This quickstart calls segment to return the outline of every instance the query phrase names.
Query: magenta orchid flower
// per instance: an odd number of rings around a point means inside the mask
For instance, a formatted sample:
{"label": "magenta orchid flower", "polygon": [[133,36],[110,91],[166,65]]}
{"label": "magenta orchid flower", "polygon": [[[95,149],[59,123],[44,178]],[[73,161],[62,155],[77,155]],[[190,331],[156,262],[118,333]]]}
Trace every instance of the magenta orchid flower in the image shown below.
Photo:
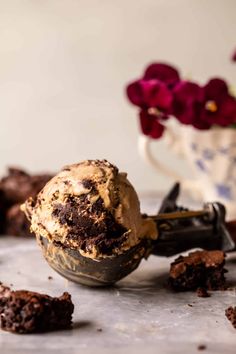
{"label": "magenta orchid flower", "polygon": [[159,109],[159,110],[167,113],[170,111],[172,102],[172,93],[165,84],[157,80],[152,79],[150,80],[143,80],[143,79],[134,82],[127,86],[127,94],[129,99],[133,104],[145,109],[153,107]]}
{"label": "magenta orchid flower", "polygon": [[201,119],[207,122],[212,125],[228,126],[236,122],[236,99],[231,95],[229,93],[227,85],[222,79],[214,78],[209,81],[204,87],[204,104],[201,115]]}
{"label": "magenta orchid flower", "polygon": [[174,88],[173,93],[174,98],[173,103],[173,114],[181,123],[194,126],[199,129],[208,129],[210,125],[200,120],[202,105],[204,98],[204,93],[202,88],[197,84],[192,82],[186,81],[182,81]]}
{"label": "magenta orchid flower", "polygon": [[174,85],[180,81],[180,78],[177,70],[169,65],[162,63],[154,63],[147,67],[142,78],[129,84],[126,91],[129,99],[131,103],[141,108],[140,115],[140,124],[143,133],[153,138],[158,138],[163,134],[164,128],[163,124],[160,121],[168,118],[169,115],[172,111],[172,104],[173,96],[171,89]]}
{"label": "magenta orchid flower", "polygon": [[[127,95],[131,103],[137,106],[141,109],[139,114],[141,130],[146,135],[155,139],[160,138],[164,131],[165,127],[163,123],[170,115],[174,116],[181,124],[191,125],[196,128],[202,130],[210,129],[213,125],[226,127],[236,123],[236,98],[230,94],[227,84],[224,80],[217,78],[213,78],[204,86],[189,81],[185,81],[181,79],[177,70],[173,67],[167,64],[161,63],[153,63],[147,67],[142,78],[133,82],[127,86]],[[236,61],[236,51],[234,60]]]}

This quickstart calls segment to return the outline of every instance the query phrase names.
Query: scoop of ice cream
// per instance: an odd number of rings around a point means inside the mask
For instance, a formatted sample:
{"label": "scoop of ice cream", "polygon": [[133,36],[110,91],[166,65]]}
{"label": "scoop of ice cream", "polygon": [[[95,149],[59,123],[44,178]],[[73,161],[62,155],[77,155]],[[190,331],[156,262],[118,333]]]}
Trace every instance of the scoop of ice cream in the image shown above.
{"label": "scoop of ice cream", "polygon": [[80,163],[67,166],[59,173],[49,181],[35,199],[29,198],[22,207],[31,222],[31,230],[40,236],[45,237],[50,241],[74,249],[79,250],[82,255],[92,258],[102,258],[122,253],[141,242],[142,238],[157,239],[157,230],[154,221],[141,215],[139,200],[133,187],[128,180],[126,173],[119,172],[118,168],[105,160],[87,160]]}

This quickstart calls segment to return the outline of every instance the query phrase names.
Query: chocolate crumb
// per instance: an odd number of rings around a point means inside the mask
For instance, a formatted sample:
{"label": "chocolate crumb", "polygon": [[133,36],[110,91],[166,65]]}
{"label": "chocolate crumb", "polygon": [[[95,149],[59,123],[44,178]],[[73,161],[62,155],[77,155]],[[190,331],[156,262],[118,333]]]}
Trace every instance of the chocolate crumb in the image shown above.
{"label": "chocolate crumb", "polygon": [[52,276],[48,276],[48,280],[52,280],[54,278]]}
{"label": "chocolate crumb", "polygon": [[190,307],[193,307],[193,305],[191,304],[186,304]]}
{"label": "chocolate crumb", "polygon": [[197,290],[197,292],[196,292],[198,297],[206,298],[211,296],[210,295],[205,288],[201,287],[200,286]]}
{"label": "chocolate crumb", "polygon": [[236,307],[231,306],[225,310],[225,314],[228,319],[232,324],[235,329],[236,329]]}
{"label": "chocolate crumb", "polygon": [[102,328],[97,328],[97,332],[102,332],[103,331]]}
{"label": "chocolate crumb", "polygon": [[205,350],[207,348],[206,345],[199,345],[198,348],[198,350]]}

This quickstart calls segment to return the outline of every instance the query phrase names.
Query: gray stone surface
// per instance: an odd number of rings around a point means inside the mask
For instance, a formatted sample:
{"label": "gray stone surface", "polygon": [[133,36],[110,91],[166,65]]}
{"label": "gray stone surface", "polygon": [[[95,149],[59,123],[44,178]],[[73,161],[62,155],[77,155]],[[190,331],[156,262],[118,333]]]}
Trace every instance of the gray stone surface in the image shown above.
{"label": "gray stone surface", "polygon": [[[231,290],[214,292],[210,298],[199,298],[192,292],[174,294],[167,289],[165,284],[171,259],[167,259],[151,256],[148,261],[143,261],[139,269],[112,288],[104,289],[93,289],[71,283],[67,281],[53,271],[44,260],[34,239],[27,239],[7,237],[0,237],[0,281],[12,285],[16,289],[24,288],[42,292],[57,296],[64,291],[70,292],[75,305],[74,318],[74,326],[72,330],[33,335],[16,335],[0,331],[0,353],[5,354],[58,353],[102,353],[148,353],[197,353],[199,345],[205,344],[207,348],[203,353],[235,353],[236,343],[236,331],[227,320],[224,314],[225,308],[231,305],[236,305],[236,254],[232,254],[227,261],[227,267],[229,271],[227,278],[232,285]],[[145,210],[150,211],[155,205],[154,200],[152,205],[146,206]],[[50,275],[53,279],[49,280]]]}

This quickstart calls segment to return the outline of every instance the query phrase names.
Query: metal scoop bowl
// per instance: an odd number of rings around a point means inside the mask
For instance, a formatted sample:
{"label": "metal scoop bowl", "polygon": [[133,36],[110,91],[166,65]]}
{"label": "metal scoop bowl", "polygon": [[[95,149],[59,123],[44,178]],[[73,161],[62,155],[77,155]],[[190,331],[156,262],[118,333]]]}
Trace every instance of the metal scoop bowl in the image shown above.
{"label": "metal scoop bowl", "polygon": [[41,236],[36,236],[38,242],[43,252],[44,257],[48,263],[54,270],[67,279],[73,282],[89,286],[110,286],[126,276],[137,268],[149,249],[147,242],[143,241],[122,254],[108,257],[107,258],[93,259],[83,256],[79,251],[64,247],[58,244],[53,243]]}

